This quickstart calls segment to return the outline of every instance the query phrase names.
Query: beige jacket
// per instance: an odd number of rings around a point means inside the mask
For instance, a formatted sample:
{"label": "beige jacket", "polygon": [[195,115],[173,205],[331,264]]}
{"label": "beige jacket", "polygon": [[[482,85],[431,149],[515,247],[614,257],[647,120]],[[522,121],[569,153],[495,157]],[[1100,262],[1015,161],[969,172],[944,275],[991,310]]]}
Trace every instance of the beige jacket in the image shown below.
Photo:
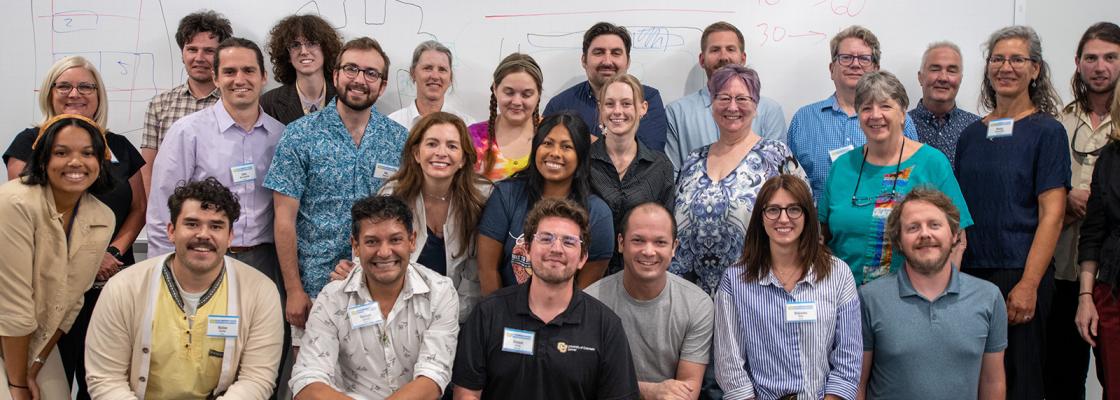
{"label": "beige jacket", "polygon": [[[160,289],[159,280],[151,277],[159,275],[166,256],[146,260],[122,271],[108,281],[103,290],[93,313],[86,339],[86,378],[92,399],[142,399],[148,378],[150,354],[144,343],[151,334],[151,310],[155,297],[151,295]],[[219,379],[218,398],[237,399],[267,399],[273,391],[282,349],[283,333],[281,306],[275,285],[263,274],[243,262],[226,257],[227,277],[230,281],[230,300],[237,299],[238,303],[228,305],[240,318],[239,334],[233,344],[233,351],[224,353],[229,357],[229,368],[223,367],[223,374]]]}
{"label": "beige jacket", "polygon": [[90,194],[82,195],[72,227],[68,246],[61,213],[56,208],[50,186],[26,185],[16,179],[0,185],[0,290],[0,336],[18,337],[31,334],[28,359],[29,363],[42,351],[56,330],[69,331],[83,305],[84,294],[92,284],[111,238],[115,220],[113,212]]}

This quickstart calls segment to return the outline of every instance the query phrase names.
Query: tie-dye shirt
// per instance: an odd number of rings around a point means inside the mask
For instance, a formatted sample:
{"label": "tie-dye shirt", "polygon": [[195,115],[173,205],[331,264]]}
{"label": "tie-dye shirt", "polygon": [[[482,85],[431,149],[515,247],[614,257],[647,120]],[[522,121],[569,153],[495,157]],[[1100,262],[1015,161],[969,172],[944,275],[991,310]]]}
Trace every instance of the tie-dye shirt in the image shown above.
{"label": "tie-dye shirt", "polygon": [[[469,125],[470,136],[478,158],[478,160],[475,165],[475,170],[489,179],[494,182],[503,180],[528,167],[529,157],[528,153],[522,157],[514,159],[508,158],[502,154],[496,141],[491,143],[488,136],[488,131],[489,123],[485,121]],[[484,172],[487,154],[491,152],[494,153],[494,165],[488,173]]]}

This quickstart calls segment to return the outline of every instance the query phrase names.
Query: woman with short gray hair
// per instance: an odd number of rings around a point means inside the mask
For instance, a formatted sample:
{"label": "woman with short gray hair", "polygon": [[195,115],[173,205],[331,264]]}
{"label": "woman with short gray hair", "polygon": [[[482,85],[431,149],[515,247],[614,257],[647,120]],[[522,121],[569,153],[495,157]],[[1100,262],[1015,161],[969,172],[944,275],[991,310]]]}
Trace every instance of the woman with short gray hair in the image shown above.
{"label": "woman with short gray hair", "polygon": [[[908,98],[905,88],[894,74],[884,71],[866,73],[856,85],[855,103],[861,127],[868,143],[835,157],[818,209],[819,216],[829,246],[835,254],[849,265],[857,284],[864,284],[901,268],[903,259],[890,241],[885,231],[887,217],[898,202],[913,189],[920,186],[930,186],[947,194],[961,211],[961,227],[972,226],[972,220],[948,159],[937,149],[903,136]],[[955,264],[959,264],[965,241],[962,233],[960,243],[951,254]]]}
{"label": "woman with short gray hair", "polygon": [[388,115],[390,119],[409,129],[423,117],[438,111],[450,113],[460,118],[468,125],[472,124],[475,120],[466,113],[447,103],[446,94],[453,82],[452,59],[452,51],[440,42],[429,40],[419,44],[414,50],[409,71],[410,77],[416,88],[415,99],[407,104],[402,104],[402,108]]}

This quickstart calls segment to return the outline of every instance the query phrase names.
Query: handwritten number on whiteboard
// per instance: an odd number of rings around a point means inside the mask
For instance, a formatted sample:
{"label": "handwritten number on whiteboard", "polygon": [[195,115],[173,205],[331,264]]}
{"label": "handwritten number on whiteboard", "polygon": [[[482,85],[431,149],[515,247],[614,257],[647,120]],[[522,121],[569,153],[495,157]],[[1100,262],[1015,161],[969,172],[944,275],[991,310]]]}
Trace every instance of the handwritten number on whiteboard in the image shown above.
{"label": "handwritten number on whiteboard", "polygon": [[119,74],[124,75],[128,74],[128,64],[123,61],[118,61],[117,63],[121,70]]}
{"label": "handwritten number on whiteboard", "polygon": [[860,14],[866,5],[866,0],[831,0],[831,10],[837,15],[845,15],[850,17],[854,17]]}
{"label": "handwritten number on whiteboard", "polygon": [[68,27],[72,26],[73,18],[64,18],[64,25]]}
{"label": "handwritten number on whiteboard", "polygon": [[763,38],[760,45],[765,45],[767,41],[774,42],[779,42],[786,38],[788,32],[784,27],[778,26],[772,26],[765,22],[755,25],[761,28]]}

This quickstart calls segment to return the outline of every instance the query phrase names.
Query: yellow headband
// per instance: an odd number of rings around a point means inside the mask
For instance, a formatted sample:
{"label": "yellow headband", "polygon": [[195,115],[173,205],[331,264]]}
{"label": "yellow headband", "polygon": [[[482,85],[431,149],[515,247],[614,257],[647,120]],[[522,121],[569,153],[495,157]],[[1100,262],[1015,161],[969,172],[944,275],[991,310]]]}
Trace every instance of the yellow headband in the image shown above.
{"label": "yellow headband", "polygon": [[37,146],[49,127],[58,122],[65,119],[77,119],[85,122],[93,126],[101,136],[105,147],[104,154],[104,160],[111,160],[111,153],[108,144],[105,130],[90,118],[77,114],[60,114],[47,120],[40,126],[38,134],[32,145],[33,151]]}

